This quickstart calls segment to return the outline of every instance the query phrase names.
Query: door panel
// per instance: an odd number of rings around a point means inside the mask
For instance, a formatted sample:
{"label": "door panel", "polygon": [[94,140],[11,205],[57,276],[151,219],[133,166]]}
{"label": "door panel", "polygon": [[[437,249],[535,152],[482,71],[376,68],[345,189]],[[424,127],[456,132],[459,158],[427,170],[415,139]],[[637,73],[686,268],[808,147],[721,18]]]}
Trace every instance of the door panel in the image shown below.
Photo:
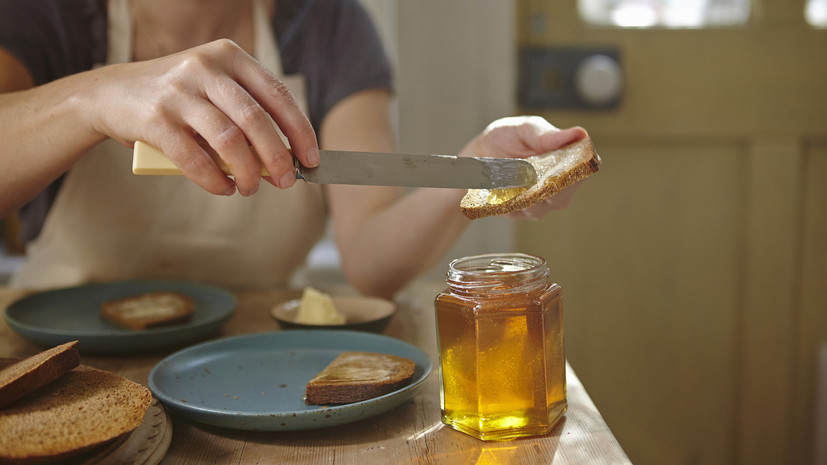
{"label": "door panel", "polygon": [[827,136],[827,32],[805,26],[803,0],[754,0],[752,19],[746,27],[690,30],[625,30],[585,26],[578,18],[575,1],[519,0],[518,5],[518,47],[617,47],[623,68],[624,90],[619,107],[608,112],[524,108],[520,111],[542,114],[560,128],[577,124],[588,129],[605,164],[582,186],[568,210],[516,226],[516,248],[548,257],[555,279],[564,286],[568,357],[631,459],[637,464],[811,464],[814,439],[812,435],[816,345],[827,338],[827,219],[825,143]]}
{"label": "door panel", "polygon": [[[803,240],[801,249],[800,314],[797,330],[800,337],[797,342],[791,438],[809,437],[813,434],[816,423],[813,401],[818,395],[814,390],[820,387],[822,400],[827,396],[827,384],[816,385],[815,372],[818,350],[827,344],[827,317],[827,209],[825,205],[827,194],[827,140],[812,140],[807,145],[805,172],[806,181],[803,187]],[[817,444],[810,448],[792,448],[792,463],[803,463],[813,453]],[[813,438],[815,443],[820,443],[822,454],[821,459],[826,461],[827,437]],[[821,418],[822,425],[827,424],[827,418]]]}
{"label": "door panel", "polygon": [[691,463],[699,454],[713,459],[710,463],[728,463],[726,443],[732,443],[736,384],[735,363],[739,291],[739,268],[743,249],[738,242],[744,226],[744,175],[737,175],[745,159],[745,148],[736,144],[685,145],[679,148],[665,141],[634,143],[605,139],[612,150],[599,174],[581,188],[570,208],[550,220],[537,223],[530,234],[520,234],[520,249],[543,255],[549,260],[553,277],[563,286],[568,356],[581,378],[591,380],[586,386],[630,457],[654,457],[661,463]]}

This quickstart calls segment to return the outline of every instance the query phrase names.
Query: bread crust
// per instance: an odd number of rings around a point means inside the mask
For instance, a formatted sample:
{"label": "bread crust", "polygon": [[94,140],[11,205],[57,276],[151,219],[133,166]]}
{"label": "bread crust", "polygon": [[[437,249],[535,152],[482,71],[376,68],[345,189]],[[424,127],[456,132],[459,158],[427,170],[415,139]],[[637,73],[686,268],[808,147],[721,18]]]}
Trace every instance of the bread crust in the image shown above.
{"label": "bread crust", "polygon": [[[538,181],[524,192],[499,204],[491,204],[486,201],[490,191],[482,189],[471,189],[463,198],[460,205],[463,214],[471,220],[490,216],[507,214],[528,208],[550,197],[577,182],[598,171],[601,164],[601,159],[595,150],[589,137],[543,155],[526,158],[534,167],[538,174]],[[567,163],[571,166],[558,166],[558,163]],[[555,172],[562,169],[561,173]]]}
{"label": "bread crust", "polygon": [[43,386],[57,379],[79,365],[80,361],[78,349],[78,341],[72,341],[47,350],[8,366],[0,371],[0,409],[9,405],[28,394]]}
{"label": "bread crust", "polygon": [[[134,330],[139,330],[182,323],[190,319],[195,307],[191,299],[187,296],[179,293],[166,291],[156,291],[105,302],[101,306],[101,316],[106,319],[121,326]],[[161,301],[169,310],[159,309]],[[137,308],[140,313],[134,312]],[[159,307],[153,310],[153,306]]]}
{"label": "bread crust", "polygon": [[[127,379],[111,373],[81,366],[0,411],[0,463],[27,464],[54,463],[100,446],[135,430],[141,423],[151,403],[151,394],[148,389]],[[0,367],[5,361],[0,359]]]}
{"label": "bread crust", "polygon": [[353,403],[377,397],[397,390],[409,384],[414,375],[415,363],[409,359],[393,355],[362,352],[343,352],[321,372],[306,385],[305,402],[310,405],[329,405]]}

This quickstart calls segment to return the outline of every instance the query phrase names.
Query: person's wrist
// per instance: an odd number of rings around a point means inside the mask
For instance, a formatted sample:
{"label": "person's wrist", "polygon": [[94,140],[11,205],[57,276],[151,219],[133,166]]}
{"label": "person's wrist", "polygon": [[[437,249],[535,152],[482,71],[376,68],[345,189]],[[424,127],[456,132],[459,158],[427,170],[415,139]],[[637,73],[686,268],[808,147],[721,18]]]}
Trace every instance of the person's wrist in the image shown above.
{"label": "person's wrist", "polygon": [[[73,76],[73,85],[68,88],[69,94],[65,101],[69,105],[68,109],[78,130],[88,132],[88,137],[93,138],[97,143],[109,137],[107,119],[103,114],[99,102],[105,101],[103,96],[106,92],[105,87],[105,77],[101,76],[98,69],[82,74]],[[111,99],[106,105],[112,105]]]}

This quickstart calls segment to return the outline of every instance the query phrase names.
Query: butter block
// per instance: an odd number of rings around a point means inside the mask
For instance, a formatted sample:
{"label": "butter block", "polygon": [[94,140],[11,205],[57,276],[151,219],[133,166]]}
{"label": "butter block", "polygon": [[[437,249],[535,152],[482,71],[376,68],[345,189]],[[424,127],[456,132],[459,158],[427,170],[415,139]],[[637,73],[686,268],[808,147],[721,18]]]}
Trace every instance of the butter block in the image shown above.
{"label": "butter block", "polygon": [[335,325],[344,324],[346,320],[345,316],[336,308],[330,296],[310,287],[304,289],[295,321],[296,323],[318,325]]}
{"label": "butter block", "polygon": [[[132,170],[134,175],[181,175],[183,174],[175,164],[162,152],[156,148],[142,141],[136,141],[133,150],[133,159]],[[202,146],[219,167],[226,174],[231,175],[231,167],[226,164],[210,146]],[[269,176],[268,171],[262,165],[261,170],[261,176]]]}
{"label": "butter block", "polygon": [[133,174],[140,175],[180,175],[181,173],[173,162],[164,154],[154,147],[142,141],[138,141],[134,144],[133,153],[133,167],[132,165]]}

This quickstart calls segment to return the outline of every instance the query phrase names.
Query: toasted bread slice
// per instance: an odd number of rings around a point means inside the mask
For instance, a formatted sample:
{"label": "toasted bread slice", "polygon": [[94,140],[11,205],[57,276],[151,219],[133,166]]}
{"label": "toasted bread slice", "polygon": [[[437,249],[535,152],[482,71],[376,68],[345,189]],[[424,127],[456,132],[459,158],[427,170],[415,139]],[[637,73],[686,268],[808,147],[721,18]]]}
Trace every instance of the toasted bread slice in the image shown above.
{"label": "toasted bread slice", "polygon": [[392,392],[409,384],[413,376],[415,366],[414,362],[406,358],[393,355],[362,352],[343,352],[307,384],[305,402],[311,405],[345,404],[366,400]]}
{"label": "toasted bread slice", "polygon": [[191,299],[185,295],[173,292],[160,291],[147,293],[122,299],[104,302],[101,307],[101,315],[106,319],[129,329],[140,330],[184,322],[191,318],[194,309],[194,305]]}
{"label": "toasted bread slice", "polygon": [[80,361],[77,345],[79,341],[72,341],[39,353],[0,370],[0,409],[9,405],[19,399],[41,387],[57,379],[79,365]]}
{"label": "toasted bread slice", "polygon": [[477,189],[469,190],[461,201],[461,208],[464,215],[471,219],[511,213],[533,206],[580,180],[598,171],[601,161],[592,144],[589,137],[543,155],[526,158],[534,167],[538,176],[538,181],[524,191],[516,189],[499,189],[495,190]]}
{"label": "toasted bread slice", "polygon": [[28,464],[53,463],[95,448],[134,430],[140,425],[151,403],[151,394],[148,389],[127,379],[111,373],[80,366],[0,411],[0,463]]}

